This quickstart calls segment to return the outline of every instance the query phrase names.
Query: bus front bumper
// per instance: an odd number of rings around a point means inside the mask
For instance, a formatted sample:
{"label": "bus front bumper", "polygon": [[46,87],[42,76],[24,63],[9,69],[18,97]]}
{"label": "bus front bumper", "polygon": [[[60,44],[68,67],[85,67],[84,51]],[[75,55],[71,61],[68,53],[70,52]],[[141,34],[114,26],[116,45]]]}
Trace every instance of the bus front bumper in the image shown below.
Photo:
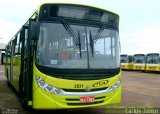
{"label": "bus front bumper", "polygon": [[46,109],[51,110],[64,109],[81,108],[89,107],[102,106],[112,104],[116,104],[121,102],[121,87],[120,85],[117,89],[108,93],[101,94],[93,96],[95,97],[95,100],[93,102],[85,103],[81,103],[80,100],[80,96],[66,96],[51,94],[45,91],[40,88],[38,88],[34,91],[33,96],[33,103],[32,105],[33,109]]}

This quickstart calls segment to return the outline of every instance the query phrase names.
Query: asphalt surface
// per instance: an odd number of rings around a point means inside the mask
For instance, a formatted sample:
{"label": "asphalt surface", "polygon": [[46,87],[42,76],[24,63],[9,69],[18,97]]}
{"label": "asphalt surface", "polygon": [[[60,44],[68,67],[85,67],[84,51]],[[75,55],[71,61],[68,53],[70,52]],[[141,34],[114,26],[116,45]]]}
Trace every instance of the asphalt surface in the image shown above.
{"label": "asphalt surface", "polygon": [[[6,78],[4,75],[4,66],[0,66],[0,114],[110,114],[112,113],[107,111],[110,110],[111,110],[116,107],[121,108],[121,107],[126,109],[128,107],[149,107],[160,108],[160,73],[145,73],[141,72],[125,71],[122,72],[122,88],[123,86],[122,95],[122,102],[119,104],[111,106],[103,106],[95,108],[78,109],[74,110],[64,110],[54,111],[40,110],[40,111],[29,109],[23,109],[16,93],[13,89],[9,88],[7,84]],[[160,110],[156,112],[157,114],[160,113]]]}

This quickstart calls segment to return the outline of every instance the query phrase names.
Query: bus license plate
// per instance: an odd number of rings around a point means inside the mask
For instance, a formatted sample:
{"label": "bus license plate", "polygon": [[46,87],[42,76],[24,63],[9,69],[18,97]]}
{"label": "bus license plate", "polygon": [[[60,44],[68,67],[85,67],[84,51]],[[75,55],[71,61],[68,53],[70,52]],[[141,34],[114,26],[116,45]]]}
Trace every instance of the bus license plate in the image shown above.
{"label": "bus license plate", "polygon": [[80,97],[80,102],[84,102],[82,103],[87,102],[93,102],[95,99],[95,97],[91,96],[87,96],[83,97]]}

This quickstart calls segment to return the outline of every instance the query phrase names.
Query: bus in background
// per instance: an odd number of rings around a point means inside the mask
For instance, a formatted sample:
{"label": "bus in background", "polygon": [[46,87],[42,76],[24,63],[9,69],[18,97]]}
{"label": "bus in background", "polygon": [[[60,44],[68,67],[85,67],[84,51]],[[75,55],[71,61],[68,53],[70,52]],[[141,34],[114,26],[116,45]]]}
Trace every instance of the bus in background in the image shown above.
{"label": "bus in background", "polygon": [[145,66],[146,58],[145,54],[134,54],[133,58],[134,60],[133,66],[133,70],[145,71]]}
{"label": "bus in background", "polygon": [[79,4],[49,3],[45,3],[40,6],[38,10],[37,10],[14,36],[6,46],[6,60],[10,60],[10,64],[6,64],[5,70],[8,83],[14,87],[18,92],[23,106],[29,106],[35,109],[66,109],[77,108],[92,107],[111,104],[115,104],[121,102],[121,88],[120,79],[121,75],[120,64],[119,27],[119,16],[116,14],[103,9]]}
{"label": "bus in background", "polygon": [[123,54],[119,57],[121,57],[121,66],[122,70],[133,70],[133,56],[131,55]]}
{"label": "bus in background", "polygon": [[1,65],[5,64],[6,59],[5,56],[5,51],[1,51],[1,56],[0,54],[1,60]]}
{"label": "bus in background", "polygon": [[122,54],[121,56],[120,54],[121,67],[122,70],[126,69],[127,65],[127,54]]}
{"label": "bus in background", "polygon": [[148,53],[146,56],[146,71],[160,71],[160,54],[158,53]]}

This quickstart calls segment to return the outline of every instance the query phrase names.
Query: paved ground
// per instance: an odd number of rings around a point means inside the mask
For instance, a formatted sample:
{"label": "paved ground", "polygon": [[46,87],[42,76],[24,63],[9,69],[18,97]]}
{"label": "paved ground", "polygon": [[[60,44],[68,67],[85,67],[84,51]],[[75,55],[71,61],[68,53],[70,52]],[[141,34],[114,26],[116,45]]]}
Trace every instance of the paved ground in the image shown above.
{"label": "paved ground", "polygon": [[[122,74],[122,84],[123,88],[122,95],[122,102],[116,106],[121,107],[130,107],[134,106],[136,107],[140,106],[153,107],[160,108],[160,74],[156,73],[145,73],[139,72],[123,71]],[[3,66],[0,66],[0,114],[35,114],[35,113],[40,114],[52,114],[50,113],[59,114],[111,114],[106,112],[106,107],[90,108],[85,109],[81,110],[60,111],[37,111],[29,109],[25,110],[23,109],[15,92],[7,86],[6,78],[4,77]],[[157,114],[160,113],[160,109],[158,113],[157,111]],[[8,111],[7,113],[4,111]],[[115,105],[114,106],[111,107],[115,107]]]}

